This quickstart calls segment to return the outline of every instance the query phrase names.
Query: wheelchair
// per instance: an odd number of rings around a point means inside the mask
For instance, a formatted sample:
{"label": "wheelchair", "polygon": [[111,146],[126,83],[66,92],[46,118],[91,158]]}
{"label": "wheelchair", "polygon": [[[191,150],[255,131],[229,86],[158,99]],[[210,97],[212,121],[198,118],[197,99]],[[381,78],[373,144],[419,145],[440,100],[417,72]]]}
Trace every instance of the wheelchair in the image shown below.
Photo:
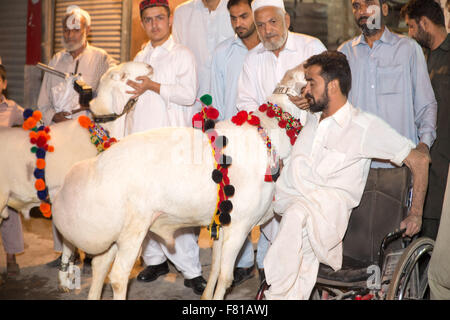
{"label": "wheelchair", "polygon": [[[371,169],[360,204],[351,214],[347,230],[343,240],[343,261],[341,270],[334,271],[331,267],[321,264],[319,270],[315,286],[309,299],[316,300],[418,300],[429,299],[428,275],[428,267],[434,246],[434,241],[426,237],[416,237],[410,238],[402,237],[405,230],[395,230],[407,215],[410,204],[412,192],[412,184],[411,173],[407,167],[389,169]],[[263,299],[267,284],[263,283],[256,296],[257,301]]]}

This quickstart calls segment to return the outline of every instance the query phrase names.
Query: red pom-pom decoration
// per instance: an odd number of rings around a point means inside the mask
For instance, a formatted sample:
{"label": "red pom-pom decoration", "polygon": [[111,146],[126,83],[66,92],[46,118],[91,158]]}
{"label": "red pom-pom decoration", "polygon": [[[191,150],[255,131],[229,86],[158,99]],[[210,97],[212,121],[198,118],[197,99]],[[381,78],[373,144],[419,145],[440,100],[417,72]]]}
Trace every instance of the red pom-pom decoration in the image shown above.
{"label": "red pom-pom decoration", "polygon": [[251,115],[248,120],[248,123],[254,126],[256,126],[260,124],[260,120],[259,117],[252,115]]}
{"label": "red pom-pom decoration", "polygon": [[49,203],[43,202],[40,205],[40,210],[44,217],[49,218],[51,215],[51,207]]}
{"label": "red pom-pom decoration", "polygon": [[259,109],[260,112],[265,112],[268,108],[267,104],[264,104],[260,106]]}
{"label": "red pom-pom decoration", "polygon": [[52,146],[48,146],[48,150],[46,151],[50,152],[54,152],[54,147]]}
{"label": "red pom-pom decoration", "polygon": [[210,119],[215,120],[219,117],[219,111],[216,109],[212,107],[208,107],[210,108],[206,109],[206,117]]}
{"label": "red pom-pom decoration", "polygon": [[279,121],[278,126],[279,124],[279,127],[284,129],[285,127],[286,129],[287,123],[288,122],[284,120],[280,120],[282,121]]}
{"label": "red pom-pom decoration", "polygon": [[47,140],[44,136],[40,135],[42,136],[39,136],[36,142],[36,145],[41,148],[45,148],[44,147],[46,144]]}
{"label": "red pom-pom decoration", "polygon": [[267,110],[267,113],[266,113],[269,118],[271,118],[275,117],[276,114],[275,113],[273,109],[271,108]]}

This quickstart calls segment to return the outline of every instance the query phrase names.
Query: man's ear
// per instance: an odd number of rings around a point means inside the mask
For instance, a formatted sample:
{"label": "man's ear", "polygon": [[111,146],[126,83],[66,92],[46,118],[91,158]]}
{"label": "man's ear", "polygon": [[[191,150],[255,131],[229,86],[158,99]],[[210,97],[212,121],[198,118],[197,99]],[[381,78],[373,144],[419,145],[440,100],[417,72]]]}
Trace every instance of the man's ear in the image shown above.
{"label": "man's ear", "polygon": [[421,17],[420,18],[418,23],[423,30],[428,31],[429,22],[427,17],[423,16]]}
{"label": "man's ear", "polygon": [[381,7],[382,12],[383,16],[386,16],[384,17],[388,16],[389,12],[389,7],[387,3],[383,3]]}
{"label": "man's ear", "polygon": [[169,16],[169,27],[171,28],[173,24],[173,14]]}
{"label": "man's ear", "polygon": [[338,79],[334,79],[328,83],[328,87],[329,93],[334,94],[340,92],[340,87]]}
{"label": "man's ear", "polygon": [[285,16],[286,29],[289,29],[290,25],[290,16],[286,11]]}

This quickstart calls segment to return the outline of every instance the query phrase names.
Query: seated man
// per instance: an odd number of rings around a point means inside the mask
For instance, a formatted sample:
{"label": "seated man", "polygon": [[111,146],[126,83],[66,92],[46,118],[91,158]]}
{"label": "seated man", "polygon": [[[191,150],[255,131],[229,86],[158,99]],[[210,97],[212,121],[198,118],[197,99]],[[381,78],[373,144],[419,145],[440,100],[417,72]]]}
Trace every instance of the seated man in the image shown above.
{"label": "seated man", "polygon": [[267,283],[271,286],[265,294],[267,299],[308,299],[315,284],[320,262],[329,265],[336,271],[342,267],[342,242],[351,212],[360,202],[370,167],[371,158],[386,159],[399,166],[404,162],[412,171],[414,183],[413,201],[409,215],[401,224],[400,228],[406,228],[405,234],[411,236],[420,231],[423,205],[427,185],[429,159],[414,148],[413,142],[400,135],[385,122],[379,118],[354,107],[346,100],[351,87],[351,70],[344,54],[336,52],[325,52],[309,58],[305,64],[305,72],[307,83],[304,93],[310,105],[306,123],[292,151],[290,160],[283,170],[276,186],[275,212],[282,214],[280,229],[264,260]]}

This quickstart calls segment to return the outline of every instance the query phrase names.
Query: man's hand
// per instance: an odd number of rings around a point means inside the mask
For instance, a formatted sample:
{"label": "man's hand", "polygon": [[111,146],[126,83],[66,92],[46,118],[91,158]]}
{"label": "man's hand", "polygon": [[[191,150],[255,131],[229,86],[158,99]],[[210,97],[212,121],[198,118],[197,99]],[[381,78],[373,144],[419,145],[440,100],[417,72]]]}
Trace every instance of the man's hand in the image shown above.
{"label": "man's hand", "polygon": [[128,85],[134,89],[136,90],[132,91],[128,91],[125,93],[133,94],[132,98],[134,99],[138,97],[144,93],[145,91],[150,90],[156,92],[158,95],[160,92],[160,84],[153,81],[146,76],[140,76],[135,79],[137,82],[130,80],[127,81],[127,85]]}
{"label": "man's hand", "polygon": [[299,108],[299,109],[306,110],[310,108],[310,106],[307,99],[301,96],[293,96],[288,94],[289,100]]}
{"label": "man's hand", "polygon": [[421,229],[422,221],[422,217],[423,216],[410,213],[400,224],[400,229],[402,229],[406,228],[406,230],[403,236],[407,236],[411,237],[418,233]]}
{"label": "man's hand", "polygon": [[52,119],[53,122],[57,123],[69,120],[66,116],[70,116],[72,114],[68,112],[59,112],[54,115]]}
{"label": "man's hand", "polygon": [[426,157],[431,164],[431,158],[428,146],[425,143],[421,142],[420,141],[416,147],[417,152],[418,151]]}

